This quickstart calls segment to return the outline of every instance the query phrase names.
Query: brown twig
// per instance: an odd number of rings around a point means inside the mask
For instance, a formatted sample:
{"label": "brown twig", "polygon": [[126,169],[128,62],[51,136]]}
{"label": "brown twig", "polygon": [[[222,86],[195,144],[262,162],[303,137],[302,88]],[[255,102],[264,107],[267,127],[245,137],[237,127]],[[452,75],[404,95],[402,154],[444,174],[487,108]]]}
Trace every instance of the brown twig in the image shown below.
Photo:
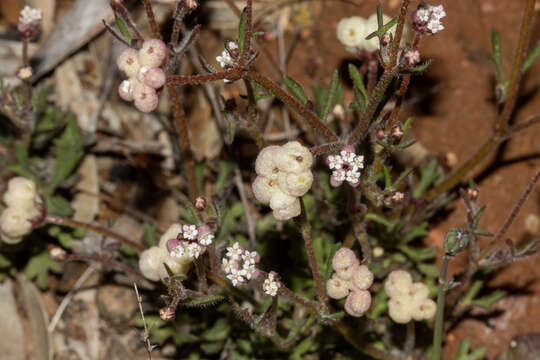
{"label": "brown twig", "polygon": [[240,55],[239,64],[239,68],[243,68],[247,63],[251,49],[251,40],[253,28],[252,19],[252,0],[247,0],[245,9],[246,13],[246,20],[245,27],[244,42],[242,52]]}
{"label": "brown twig", "polygon": [[150,2],[150,0],[142,0],[144,5],[147,16],[151,29],[154,38],[157,39],[162,39],[155,17],[152,6]]}
{"label": "brown twig", "polygon": [[196,85],[214,81],[237,77],[241,74],[240,70],[235,68],[220,72],[208,74],[194,75],[171,75],[167,77],[167,84],[179,84]]}

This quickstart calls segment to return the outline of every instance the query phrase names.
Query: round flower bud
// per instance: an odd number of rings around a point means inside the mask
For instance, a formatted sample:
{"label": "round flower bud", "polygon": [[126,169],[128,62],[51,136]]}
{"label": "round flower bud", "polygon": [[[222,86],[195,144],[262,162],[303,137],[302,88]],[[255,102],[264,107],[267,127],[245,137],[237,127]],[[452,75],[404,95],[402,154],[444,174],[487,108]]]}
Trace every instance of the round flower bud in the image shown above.
{"label": "round flower bud", "polygon": [[352,250],[348,248],[342,247],[336,251],[333,257],[332,262],[332,266],[335,271],[340,271],[350,267],[358,264],[358,260],[356,256]]}
{"label": "round flower bud", "polygon": [[200,196],[195,199],[194,204],[195,208],[199,211],[204,211],[207,205],[207,200],[203,197]]}
{"label": "round flower bud", "polygon": [[285,194],[284,192],[279,189],[276,189],[272,196],[270,200],[270,206],[273,210],[287,208],[291,205],[296,201],[299,201],[296,197]]}
{"label": "round flower bud", "polygon": [[12,207],[19,206],[21,202],[33,201],[37,196],[36,186],[34,182],[26,178],[22,177],[13,177],[8,183],[8,190],[4,195],[3,199],[5,203],[8,207]]}
{"label": "round flower bud", "polygon": [[347,281],[340,278],[335,274],[326,282],[326,290],[329,297],[335,299],[341,299],[345,297],[349,294],[349,287]]}
{"label": "round flower bud", "polygon": [[184,277],[187,275],[190,265],[193,260],[187,254],[181,258],[175,258],[169,255],[170,254],[165,254],[161,260],[160,266],[158,268],[158,274],[160,279],[166,279],[169,275],[166,269],[166,267],[162,264],[166,264],[174,275]]}
{"label": "round flower bud", "polygon": [[351,280],[356,270],[359,265],[358,261],[355,261],[357,262],[350,266],[340,270],[336,270],[336,275],[340,277],[341,279],[346,280]]}
{"label": "round flower bud", "polygon": [[346,48],[349,51],[355,52],[355,48],[363,42],[366,35],[365,26],[365,19],[361,17],[357,16],[346,18],[341,19],[338,25],[337,30],[337,38]]}
{"label": "round flower bud", "polygon": [[412,305],[410,297],[405,297],[401,297],[393,298],[388,301],[388,312],[390,317],[394,322],[402,324],[408,323],[412,318],[411,309]]}
{"label": "round flower bud", "polygon": [[259,153],[256,160],[255,166],[256,174],[264,176],[271,180],[277,180],[279,170],[275,163],[275,157],[280,148],[279,146],[269,146],[262,149]]}
{"label": "round flower bud", "polygon": [[425,299],[427,299],[429,295],[429,290],[428,286],[423,283],[419,282],[411,284],[411,285],[409,289],[408,295],[412,297],[414,302],[416,303],[421,302]]}
{"label": "round flower bud", "polygon": [[120,83],[118,90],[119,96],[124,100],[129,102],[133,101],[133,88],[131,80],[125,80]]}
{"label": "round flower bud", "polygon": [[344,306],[345,310],[348,314],[352,316],[359,317],[363,316],[369,309],[371,304],[371,296],[369,292],[365,290],[356,290],[351,292],[347,298]]}
{"label": "round flower bud", "polygon": [[417,321],[426,320],[433,318],[436,312],[436,308],[437,308],[436,304],[433,300],[429,299],[425,299],[415,306],[414,306],[411,313],[413,319]]}
{"label": "round flower bud", "polygon": [[296,197],[295,200],[292,204],[287,207],[273,210],[273,215],[275,219],[281,221],[285,221],[295,217],[299,216],[301,212],[300,202]]}
{"label": "round flower bud", "polygon": [[2,239],[7,243],[13,244],[21,241],[23,236],[29,234],[32,229],[32,225],[30,221],[28,212],[25,208],[17,207],[9,207],[5,209],[0,217],[0,234],[2,235]]}
{"label": "round flower bud", "polygon": [[278,182],[282,190],[290,195],[295,196],[301,196],[305,195],[312,185],[313,181],[313,176],[310,170],[297,173],[290,173],[280,172],[278,178]]}
{"label": "round flower bud", "polygon": [[357,267],[353,273],[352,278],[352,282],[355,287],[361,290],[366,290],[370,288],[373,283],[374,277],[373,273],[370,271],[366,265],[361,265]]}
{"label": "round flower bud", "polygon": [[252,184],[252,188],[255,198],[259,201],[267,205],[276,192],[281,192],[280,188],[275,180],[271,180],[266,177],[262,176],[257,176]]}
{"label": "round flower bud", "polygon": [[164,256],[167,256],[167,251],[160,247],[152,247],[147,249],[140,254],[139,261],[139,268],[142,274],[148,279],[154,281],[160,280],[160,273],[159,269],[162,265]]}
{"label": "round flower bud", "polygon": [[412,278],[410,274],[406,271],[402,270],[395,270],[390,273],[386,282],[385,283],[385,290],[388,296],[391,298],[399,297],[408,292],[412,284]]}
{"label": "round flower bud", "polygon": [[274,158],[275,163],[281,171],[292,173],[299,173],[307,170],[311,168],[313,161],[312,155],[308,148],[295,141],[291,141],[280,147]]}
{"label": "round flower bud", "polygon": [[140,68],[139,55],[138,51],[132,48],[125,48],[120,54],[117,59],[117,64],[118,68],[126,74],[129,78],[136,77],[138,73]]}
{"label": "round flower bud", "polygon": [[171,306],[165,306],[159,310],[160,319],[164,321],[170,321],[174,320],[175,316],[175,308]]}
{"label": "round flower bud", "polygon": [[167,56],[167,47],[164,42],[158,39],[151,39],[145,41],[139,51],[139,60],[141,65],[150,69],[151,68],[159,67]]}
{"label": "round flower bud", "polygon": [[135,106],[139,111],[147,113],[155,110],[158,104],[159,99],[155,90],[152,88],[144,84],[137,81],[133,88],[133,95]]}
{"label": "round flower bud", "polygon": [[175,223],[174,222],[160,238],[159,243],[159,247],[165,249],[166,251],[167,247],[167,244],[168,240],[177,238],[179,234],[183,234],[182,226],[181,224]]}
{"label": "round flower bud", "polygon": [[155,89],[159,89],[160,88],[165,84],[166,80],[166,76],[164,72],[161,68],[157,67],[155,68],[151,68],[147,70],[147,71],[143,73],[143,81],[146,85],[151,87]]}

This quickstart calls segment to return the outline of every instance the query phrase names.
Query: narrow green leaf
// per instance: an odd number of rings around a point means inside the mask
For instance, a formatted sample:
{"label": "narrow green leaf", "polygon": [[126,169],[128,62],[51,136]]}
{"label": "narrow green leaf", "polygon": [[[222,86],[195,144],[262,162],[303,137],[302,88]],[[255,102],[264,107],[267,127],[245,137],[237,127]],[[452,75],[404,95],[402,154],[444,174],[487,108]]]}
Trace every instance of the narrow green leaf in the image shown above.
{"label": "narrow green leaf", "polygon": [[230,326],[225,318],[221,318],[216,321],[213,327],[205,331],[201,334],[201,338],[207,341],[219,341],[225,339],[228,335],[231,329]]}
{"label": "narrow green leaf", "polygon": [[339,83],[339,74],[338,70],[334,70],[330,85],[329,93],[327,99],[321,118],[323,122],[326,122],[329,113],[332,106],[333,106],[337,91],[338,91]]}
{"label": "narrow green leaf", "polygon": [[465,295],[462,300],[462,303],[467,306],[469,306],[473,300],[477,295],[480,291],[484,283],[480,280],[475,280]]}
{"label": "narrow green leaf", "polygon": [[402,237],[401,242],[401,243],[406,244],[416,238],[426,236],[428,233],[427,228],[428,224],[427,222],[423,222],[422,224],[416,225]]}
{"label": "narrow green leaf", "polygon": [[118,17],[115,13],[115,18],[116,24],[125,41],[129,44],[131,44],[132,38],[132,37],[124,20],[119,16]]}
{"label": "narrow green leaf", "polygon": [[412,68],[404,70],[403,73],[411,74],[415,73],[419,73],[425,71],[429,66],[432,62],[431,58],[430,60],[427,60],[420,64]]}
{"label": "narrow green leaf", "polygon": [[486,209],[486,208],[485,204],[477,213],[474,218],[473,221],[473,227],[476,228],[477,228],[481,217]]}
{"label": "narrow green leaf", "polygon": [[302,104],[302,105],[306,105],[308,98],[301,85],[291,78],[285,75],[283,79],[285,84],[292,93]]}
{"label": "narrow green leaf", "polygon": [[492,49],[492,54],[491,59],[495,66],[497,83],[500,84],[504,83],[503,76],[502,68],[501,51],[501,46],[499,33],[496,29],[492,29],[491,37]]}
{"label": "narrow green leaf", "polygon": [[478,347],[472,352],[468,355],[467,360],[480,360],[485,358],[487,352],[487,348],[482,346],[483,347]]}
{"label": "narrow green leaf", "polygon": [[502,290],[497,290],[492,293],[486,296],[476,299],[474,299],[471,303],[471,305],[481,307],[487,311],[491,309],[492,305],[502,299],[506,294],[506,292]]}
{"label": "narrow green leaf", "polygon": [[411,117],[408,118],[405,122],[402,127],[403,132],[405,132],[409,129],[413,119],[415,118],[411,116]]}
{"label": "narrow green leaf", "polygon": [[180,304],[189,307],[201,307],[212,306],[217,304],[225,299],[223,296],[219,295],[213,295],[209,296],[191,299],[187,301],[183,302]]}
{"label": "narrow green leaf", "polygon": [[83,155],[83,139],[79,132],[76,118],[72,117],[68,121],[66,127],[59,139],[55,142],[57,147],[55,165],[50,183],[48,184],[48,188],[51,193],[68,177],[77,166]]}
{"label": "narrow green leaf", "polygon": [[238,29],[238,48],[239,54],[242,54],[245,41],[246,31],[247,10],[247,8],[244,8],[244,9],[241,16]]}
{"label": "narrow green leaf", "polygon": [[439,274],[439,268],[435,265],[433,264],[419,263],[417,265],[419,270],[424,274],[429,277],[437,278]]}
{"label": "narrow green leaf", "polygon": [[539,40],[532,49],[527,56],[524,61],[522,65],[521,72],[524,73],[526,72],[528,68],[532,65],[540,53],[540,40]]}
{"label": "narrow green leaf", "polygon": [[44,195],[45,205],[46,211],[52,215],[54,215],[66,217],[70,217],[73,213],[73,209],[68,201],[61,196],[56,196]]}
{"label": "narrow green leaf", "polygon": [[392,188],[395,189],[403,180],[406,177],[412,172],[413,168],[408,168],[404,171],[403,171],[392,185]]}
{"label": "narrow green leaf", "polygon": [[467,355],[469,351],[471,342],[471,338],[470,337],[466,337],[466,338],[462,340],[459,347],[455,357],[455,360],[468,360]]}
{"label": "narrow green leaf", "polygon": [[434,248],[420,248],[422,249],[412,248],[404,245],[400,245],[399,249],[415,262],[422,262],[433,259],[435,257],[436,251]]}
{"label": "narrow green leaf", "polygon": [[368,213],[367,215],[366,213],[365,219],[372,220],[385,226],[386,226],[387,230],[389,231],[393,228],[394,224],[388,220],[381,216],[374,213]]}
{"label": "narrow green leaf", "polygon": [[386,24],[378,29],[378,30],[369,34],[365,39],[368,40],[376,36],[380,38],[389,30],[394,26],[397,24],[398,20],[397,16],[396,18],[394,18]]}
{"label": "narrow green leaf", "polygon": [[[359,71],[355,65],[353,64],[349,64],[348,68],[349,74],[350,77],[353,82],[354,86],[361,92],[363,98],[363,102],[367,105],[369,99],[367,93],[362,77]],[[357,95],[357,99],[360,101],[359,97]]]}
{"label": "narrow green leaf", "polygon": [[391,179],[390,170],[387,166],[383,166],[383,170],[385,181],[385,188],[386,190],[390,190],[392,185],[391,183]]}

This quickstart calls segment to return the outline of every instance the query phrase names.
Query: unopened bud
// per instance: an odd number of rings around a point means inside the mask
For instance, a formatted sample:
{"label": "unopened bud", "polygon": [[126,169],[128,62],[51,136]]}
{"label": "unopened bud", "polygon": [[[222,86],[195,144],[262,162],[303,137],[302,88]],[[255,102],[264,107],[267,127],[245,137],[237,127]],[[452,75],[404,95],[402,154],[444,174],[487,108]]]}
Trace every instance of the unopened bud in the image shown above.
{"label": "unopened bud", "polygon": [[459,229],[451,229],[447,234],[443,242],[443,245],[446,255],[454,256],[468,246],[469,241],[469,237],[466,231]]}
{"label": "unopened bud", "polygon": [[21,80],[26,80],[30,78],[33,75],[32,68],[29,66],[21,68],[18,72],[17,75]]}
{"label": "unopened bud", "polygon": [[476,189],[470,188],[467,189],[467,194],[472,201],[477,200],[479,193],[480,192]]}
{"label": "unopened bud", "polygon": [[385,134],[383,130],[381,129],[380,129],[376,132],[376,136],[378,140],[383,140],[385,138]]}
{"label": "unopened bud", "polygon": [[392,41],[392,34],[388,32],[386,32],[381,38],[381,45],[384,46],[388,46]]}
{"label": "unopened bud", "polygon": [[159,312],[161,320],[165,321],[169,321],[174,320],[175,316],[175,311],[174,307],[170,306],[167,306],[160,309]]}
{"label": "unopened bud", "polygon": [[399,140],[403,137],[404,133],[400,125],[394,125],[391,130],[392,137],[397,140]]}
{"label": "unopened bud", "polygon": [[63,249],[59,247],[54,247],[49,251],[49,255],[52,260],[58,262],[64,262],[67,257],[67,252]]}
{"label": "unopened bud", "polygon": [[405,52],[403,56],[403,57],[407,66],[411,67],[419,63],[420,61],[420,54],[418,50],[416,49],[410,49],[406,51]]}
{"label": "unopened bud", "polygon": [[402,203],[404,198],[404,194],[401,192],[397,191],[392,195],[391,199],[394,204],[398,204]]}
{"label": "unopened bud", "polygon": [[199,5],[197,1],[195,0],[186,0],[185,3],[186,8],[190,11],[194,11],[198,6]]}
{"label": "unopened bud", "polygon": [[206,207],[207,205],[206,199],[203,197],[197,197],[194,202],[194,204],[195,208],[199,211],[203,211]]}

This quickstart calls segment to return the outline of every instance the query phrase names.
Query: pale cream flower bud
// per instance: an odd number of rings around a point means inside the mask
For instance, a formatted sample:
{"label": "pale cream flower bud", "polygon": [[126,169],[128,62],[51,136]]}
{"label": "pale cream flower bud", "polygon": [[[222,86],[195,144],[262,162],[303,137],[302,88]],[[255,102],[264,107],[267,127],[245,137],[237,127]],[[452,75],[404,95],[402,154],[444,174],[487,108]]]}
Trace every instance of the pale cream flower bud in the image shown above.
{"label": "pale cream flower bud", "polygon": [[349,285],[347,281],[342,279],[335,274],[326,282],[326,290],[329,297],[335,299],[341,299],[345,297],[349,294]]}
{"label": "pale cream flower bud", "polygon": [[397,323],[404,324],[409,322],[412,318],[412,299],[408,296],[399,296],[395,298],[391,298],[388,302],[388,310],[390,318]]}
{"label": "pale cream flower bud", "polygon": [[308,148],[295,141],[291,141],[280,147],[274,159],[277,166],[281,171],[293,173],[297,173],[305,171],[311,168],[313,161],[312,155]]}
{"label": "pale cream flower bud", "polygon": [[290,195],[295,196],[303,196],[308,192],[312,185],[313,181],[313,176],[310,170],[297,173],[290,173],[280,172],[278,178],[278,182],[282,190]]}
{"label": "pale cream flower bud", "polygon": [[354,264],[350,266],[336,271],[337,276],[344,280],[351,280],[359,264],[357,259]]}
{"label": "pale cream flower bud", "polygon": [[142,76],[143,81],[146,85],[151,87],[155,89],[159,89],[160,88],[165,84],[166,80],[166,76],[164,72],[161,68],[157,67],[155,68],[151,68],[146,71]]}
{"label": "pale cream flower bud", "polygon": [[363,316],[369,309],[371,305],[371,296],[369,292],[364,290],[356,290],[351,292],[347,298],[344,306],[345,310],[348,314],[352,316],[359,317]]}
{"label": "pale cream flower bud", "polygon": [[139,52],[132,48],[125,48],[120,54],[117,59],[117,64],[118,68],[126,74],[130,78],[135,78],[137,75],[141,66],[139,60]]}
{"label": "pale cream flower bud", "polygon": [[272,210],[287,208],[291,205],[296,201],[298,201],[299,200],[295,197],[290,195],[285,194],[284,192],[279,189],[276,189],[272,196],[270,200],[270,206]]}
{"label": "pale cream flower bud", "polygon": [[262,176],[257,176],[252,184],[252,188],[254,195],[256,199],[264,204],[268,204],[273,196],[277,191],[281,191],[278,185],[276,180],[271,180],[266,177]]}
{"label": "pale cream flower bud", "polygon": [[178,234],[179,234],[183,233],[182,226],[182,225],[178,223],[173,223],[160,238],[159,243],[159,247],[164,249],[167,250],[167,242],[168,240],[177,238]]}
{"label": "pale cream flower bud", "polygon": [[9,207],[5,209],[0,217],[0,234],[3,241],[10,244],[14,244],[20,242],[24,236],[30,233],[32,229],[32,225],[30,221],[29,215],[26,209],[19,207]]}
{"label": "pale cream flower bud", "polygon": [[295,200],[292,204],[287,207],[273,210],[273,215],[275,219],[281,221],[285,221],[298,216],[300,215],[301,211],[300,201],[296,197]]}
{"label": "pale cream flower bud", "polygon": [[336,251],[333,257],[332,262],[332,266],[335,271],[341,271],[345,269],[358,264],[358,260],[356,256],[352,250],[348,248],[342,247]]}
{"label": "pale cream flower bud", "polygon": [[416,303],[421,302],[425,299],[427,299],[429,295],[429,290],[428,286],[423,283],[419,282],[418,282],[411,284],[408,294],[412,297],[414,302]]}
{"label": "pale cream flower bud", "polygon": [[162,259],[167,255],[167,251],[165,249],[158,247],[152,247],[147,249],[140,254],[139,261],[139,268],[142,274],[148,279],[154,281],[160,280],[159,269],[162,263]]}
{"label": "pale cream flower bud", "polygon": [[125,80],[120,83],[120,84],[118,88],[118,92],[120,97],[124,100],[129,102],[133,101],[133,90],[132,81],[130,80]]}
{"label": "pale cream flower bud", "polygon": [[27,203],[29,201],[34,201],[38,196],[35,183],[27,178],[21,177],[13,177],[8,183],[8,187],[7,191],[4,195],[3,199],[5,203],[8,207],[15,207],[20,206],[21,202]]}
{"label": "pale cream flower bud", "polygon": [[264,176],[271,180],[277,180],[279,170],[274,160],[276,155],[280,148],[279,146],[269,146],[262,149],[259,153],[256,160],[255,166],[256,174]]}
{"label": "pale cream flower bud", "polygon": [[159,101],[159,99],[155,90],[155,89],[140,82],[136,81],[133,85],[133,97],[135,106],[139,111],[147,113],[151,112],[156,109]]}
{"label": "pale cream flower bud", "polygon": [[367,290],[373,284],[374,276],[373,274],[366,265],[361,265],[357,267],[353,273],[352,278],[352,282],[355,287],[361,290]]}
{"label": "pale cream flower bud", "polygon": [[406,271],[402,270],[395,270],[390,273],[386,282],[385,283],[385,290],[389,297],[392,298],[399,297],[408,292],[412,284],[412,278],[410,274]]}
{"label": "pale cream flower bud", "polygon": [[426,320],[433,318],[436,312],[437,307],[435,302],[430,299],[425,299],[419,303],[420,304],[416,303],[412,310],[411,314],[413,319],[417,321]]}
{"label": "pale cream flower bud", "polygon": [[159,67],[165,59],[167,55],[167,47],[164,42],[158,39],[151,39],[145,41],[142,46],[138,53],[141,66],[152,68]]}

